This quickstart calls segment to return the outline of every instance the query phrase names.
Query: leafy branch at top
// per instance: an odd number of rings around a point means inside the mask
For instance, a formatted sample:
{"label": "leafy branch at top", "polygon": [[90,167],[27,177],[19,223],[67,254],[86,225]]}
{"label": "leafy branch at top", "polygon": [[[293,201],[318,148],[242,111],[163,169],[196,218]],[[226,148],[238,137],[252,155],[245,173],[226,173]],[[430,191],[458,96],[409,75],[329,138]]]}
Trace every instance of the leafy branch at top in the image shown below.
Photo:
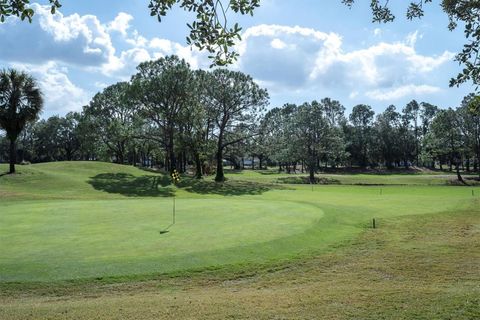
{"label": "leafy branch at top", "polygon": [[206,50],[213,55],[208,56],[213,60],[212,65],[217,65],[221,66],[231,64],[238,57],[238,53],[232,50],[236,40],[241,40],[240,33],[241,29],[236,22],[233,26],[229,26],[227,16],[230,10],[236,13],[253,15],[253,10],[260,6],[260,0],[232,0],[228,1],[216,0],[150,0],[149,7],[152,16],[157,16],[159,22],[176,3],[186,11],[196,13],[196,17],[194,21],[186,24],[190,29],[190,33],[186,38],[188,45],[193,45],[201,50]]}
{"label": "leafy branch at top", "polygon": [[[31,22],[34,14],[34,10],[29,7],[30,0],[0,0],[0,21],[3,23],[6,17],[11,16],[15,16],[19,17],[22,21],[26,19]],[[49,0],[51,7],[51,12],[53,15],[56,11],[56,9],[61,7],[61,3],[57,0]]]}

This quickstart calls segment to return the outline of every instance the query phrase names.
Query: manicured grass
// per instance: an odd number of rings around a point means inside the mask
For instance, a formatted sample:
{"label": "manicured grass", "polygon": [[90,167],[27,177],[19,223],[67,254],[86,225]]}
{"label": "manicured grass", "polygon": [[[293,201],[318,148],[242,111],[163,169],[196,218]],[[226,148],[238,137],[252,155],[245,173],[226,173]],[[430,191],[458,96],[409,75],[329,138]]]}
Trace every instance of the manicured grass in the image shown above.
{"label": "manicured grass", "polygon": [[[480,187],[449,186],[450,175],[397,174],[389,175],[355,174],[320,175],[326,179],[339,179],[341,184],[312,186],[284,183],[300,175],[277,174],[273,171],[228,172],[228,182],[220,186],[209,178],[199,181],[184,177],[177,187],[171,185],[168,176],[127,166],[94,162],[59,162],[18,167],[18,175],[0,175],[0,319],[64,318],[69,319],[201,318],[384,319],[475,319],[480,317],[480,273]],[[173,195],[176,199],[176,224],[171,227]],[[378,229],[371,229],[372,218],[376,219]],[[0,172],[6,170],[6,165],[0,165]]]}
{"label": "manicured grass", "polygon": [[55,286],[26,291],[0,294],[0,319],[7,319],[189,319],[422,319],[442,319],[471,320],[480,318],[480,275],[477,268],[480,263],[480,239],[479,202],[476,207],[468,210],[390,218],[384,220],[380,228],[367,230],[348,245],[339,247],[333,252],[316,255],[306,259],[259,268],[248,268],[243,272],[220,273],[216,270],[180,278],[161,278],[148,281],[123,283],[113,285],[100,282],[59,287]]}
{"label": "manicured grass", "polygon": [[[217,265],[261,261],[294,254],[294,248],[287,245],[288,250],[283,250],[274,240],[295,237],[305,238],[299,244],[309,238],[302,235],[319,222],[324,213],[318,208],[309,204],[283,201],[275,202],[257,200],[185,199],[180,197],[177,201],[176,224],[171,226],[172,218],[172,199],[150,200],[26,201],[1,206],[0,225],[0,242],[2,246],[2,255],[0,259],[0,281],[48,281],[66,279],[152,274],[203,268]],[[159,233],[168,228],[168,233]]]}
{"label": "manicured grass", "polygon": [[[197,181],[185,178],[178,188],[171,186],[166,176],[127,166],[89,162],[60,162],[19,167],[19,175],[1,177],[0,238],[3,253],[0,259],[0,282],[18,282],[53,281],[86,278],[131,277],[230,266],[234,268],[242,265],[303,257],[330,249],[330,245],[352,240],[369,225],[372,218],[380,219],[398,216],[425,214],[471,206],[471,189],[459,187],[435,187],[421,186],[399,187],[315,186],[293,185],[289,186],[260,182],[262,173],[247,172],[230,175],[231,181],[222,186],[210,181]],[[161,233],[172,221],[172,201],[176,194],[176,224],[168,229],[169,233]]]}

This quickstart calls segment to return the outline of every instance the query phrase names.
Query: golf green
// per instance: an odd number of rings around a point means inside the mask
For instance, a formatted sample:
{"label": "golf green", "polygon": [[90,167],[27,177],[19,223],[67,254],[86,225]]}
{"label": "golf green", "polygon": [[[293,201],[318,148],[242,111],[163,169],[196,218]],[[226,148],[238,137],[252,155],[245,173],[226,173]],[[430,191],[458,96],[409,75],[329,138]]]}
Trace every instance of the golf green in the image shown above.
{"label": "golf green", "polygon": [[241,255],[236,258],[234,253],[282,238],[302,233],[322,218],[323,213],[319,208],[308,204],[293,202],[231,199],[227,202],[219,199],[176,199],[176,221],[172,226],[172,198],[164,199],[73,201],[28,201],[3,205],[0,217],[0,242],[2,247],[0,261],[0,281],[37,281],[136,274],[168,272],[214,265],[220,262],[241,262]]}

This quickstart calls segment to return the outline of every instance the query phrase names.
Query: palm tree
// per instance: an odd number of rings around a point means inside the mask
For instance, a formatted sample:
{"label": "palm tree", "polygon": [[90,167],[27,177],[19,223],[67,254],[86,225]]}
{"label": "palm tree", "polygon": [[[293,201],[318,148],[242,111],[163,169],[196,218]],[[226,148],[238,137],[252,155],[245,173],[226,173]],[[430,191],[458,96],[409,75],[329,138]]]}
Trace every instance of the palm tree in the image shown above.
{"label": "palm tree", "polygon": [[42,109],[43,105],[43,100],[41,92],[34,78],[24,72],[20,72],[13,69],[0,71],[0,128],[5,130],[10,143],[10,168],[9,173],[15,173],[16,153],[16,142],[17,138],[27,123],[35,120]]}

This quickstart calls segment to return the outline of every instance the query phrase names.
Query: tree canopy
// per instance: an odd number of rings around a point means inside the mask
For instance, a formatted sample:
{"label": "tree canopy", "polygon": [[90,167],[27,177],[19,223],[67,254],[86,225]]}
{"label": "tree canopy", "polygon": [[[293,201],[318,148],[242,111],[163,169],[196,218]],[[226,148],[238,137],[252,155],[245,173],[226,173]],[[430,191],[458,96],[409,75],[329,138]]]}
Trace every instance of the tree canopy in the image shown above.
{"label": "tree canopy", "polygon": [[34,78],[24,72],[20,72],[13,69],[9,70],[4,70],[0,72],[0,128],[6,131],[7,138],[10,140],[9,157],[10,165],[10,173],[15,173],[16,153],[15,148],[16,140],[28,123],[36,119],[43,107],[43,98],[40,90]]}

